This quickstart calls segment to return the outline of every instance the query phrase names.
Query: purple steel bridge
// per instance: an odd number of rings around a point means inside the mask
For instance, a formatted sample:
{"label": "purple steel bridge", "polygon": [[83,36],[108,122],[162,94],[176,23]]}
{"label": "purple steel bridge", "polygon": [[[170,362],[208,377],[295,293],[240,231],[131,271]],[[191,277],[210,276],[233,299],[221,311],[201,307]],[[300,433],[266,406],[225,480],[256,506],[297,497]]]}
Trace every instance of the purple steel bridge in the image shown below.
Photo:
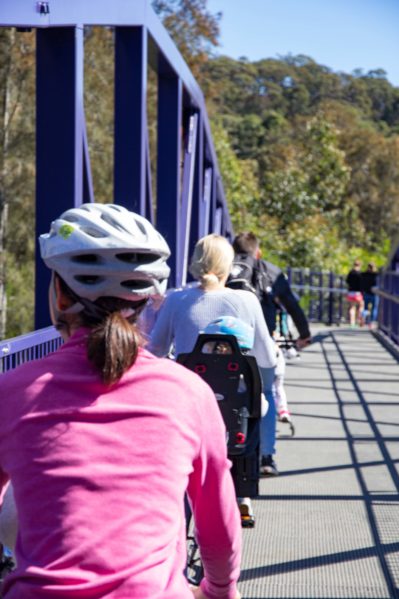
{"label": "purple steel bridge", "polygon": [[[217,232],[231,239],[233,232],[217,161],[203,95],[191,72],[147,0],[0,0],[0,26],[36,30],[36,237],[48,228],[49,223],[64,210],[94,199],[84,107],[84,28],[92,26],[113,27],[115,40],[114,129],[114,201],[148,218],[166,238],[172,251],[170,286],[178,287],[186,284],[188,257],[197,239],[210,232]],[[38,259],[36,263],[35,314],[35,333],[0,343],[0,373],[23,361],[39,356],[56,347],[59,342],[58,335],[50,326],[46,298],[49,281],[49,270]],[[399,274],[393,271],[393,262],[381,282],[382,296],[380,326],[385,335],[399,344],[398,319]],[[156,73],[158,83],[156,168],[151,169],[147,115],[148,66]],[[156,172],[155,190],[151,171]]]}

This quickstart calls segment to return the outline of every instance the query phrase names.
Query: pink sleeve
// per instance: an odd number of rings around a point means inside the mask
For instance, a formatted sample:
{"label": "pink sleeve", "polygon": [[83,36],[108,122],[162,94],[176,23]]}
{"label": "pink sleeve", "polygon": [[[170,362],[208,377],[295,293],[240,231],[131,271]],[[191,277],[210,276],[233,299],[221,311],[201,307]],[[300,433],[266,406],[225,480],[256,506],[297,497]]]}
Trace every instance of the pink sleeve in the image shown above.
{"label": "pink sleeve", "polygon": [[234,487],[230,471],[231,463],[227,458],[226,435],[225,427],[214,394],[210,391],[205,402],[201,402],[199,418],[197,424],[202,441],[201,449],[189,482],[188,493],[193,510],[197,539],[200,549],[205,572],[205,576],[200,587],[209,599],[234,599],[237,591],[236,585],[240,571],[241,547],[241,525]]}

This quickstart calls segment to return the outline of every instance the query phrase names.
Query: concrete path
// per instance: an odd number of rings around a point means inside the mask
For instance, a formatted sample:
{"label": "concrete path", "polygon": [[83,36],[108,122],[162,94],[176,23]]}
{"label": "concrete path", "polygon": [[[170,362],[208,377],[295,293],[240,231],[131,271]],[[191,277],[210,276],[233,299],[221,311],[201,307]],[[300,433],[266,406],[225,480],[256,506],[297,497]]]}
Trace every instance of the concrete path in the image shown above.
{"label": "concrete path", "polygon": [[244,530],[244,555],[240,588],[244,599],[289,598],[316,599],[333,598],[399,598],[399,363],[368,330],[352,330],[343,327],[314,329],[317,342],[302,352],[300,360],[287,363],[286,389],[296,428],[296,435],[290,438],[288,426],[280,425],[276,459],[281,476],[262,480],[259,499],[254,502],[257,519],[255,530]]}

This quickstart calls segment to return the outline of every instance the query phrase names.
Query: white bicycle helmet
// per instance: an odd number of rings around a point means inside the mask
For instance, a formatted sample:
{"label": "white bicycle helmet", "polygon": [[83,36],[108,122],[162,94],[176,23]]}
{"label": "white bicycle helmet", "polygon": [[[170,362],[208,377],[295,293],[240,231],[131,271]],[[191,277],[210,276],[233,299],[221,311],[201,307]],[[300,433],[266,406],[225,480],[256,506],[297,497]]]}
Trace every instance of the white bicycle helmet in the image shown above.
{"label": "white bicycle helmet", "polygon": [[165,240],[155,229],[149,221],[119,205],[90,203],[65,211],[59,218],[52,222],[50,232],[39,237],[41,255],[47,267],[57,272],[76,295],[93,301],[101,297],[114,297],[132,301],[139,301],[149,297],[161,296],[165,293],[170,270],[166,263],[170,250]]}

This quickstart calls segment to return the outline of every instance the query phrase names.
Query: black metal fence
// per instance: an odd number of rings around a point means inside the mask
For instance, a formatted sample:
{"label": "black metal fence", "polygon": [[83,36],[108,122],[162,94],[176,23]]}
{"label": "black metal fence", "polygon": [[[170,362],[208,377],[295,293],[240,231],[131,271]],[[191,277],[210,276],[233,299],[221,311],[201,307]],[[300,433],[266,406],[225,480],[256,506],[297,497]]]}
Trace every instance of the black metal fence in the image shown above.
{"label": "black metal fence", "polygon": [[380,277],[378,294],[380,299],[379,306],[379,330],[390,340],[397,346],[399,346],[399,272],[389,270],[384,272]]}
{"label": "black metal fence", "polygon": [[[309,269],[291,268],[288,271],[288,277],[293,291],[298,295],[302,307],[310,322],[318,322],[332,325],[347,324],[349,306],[346,298],[347,290],[345,276],[328,271],[313,271]],[[378,286],[375,290],[378,308],[378,320],[377,329],[378,335],[388,341],[395,350],[399,347],[399,272],[387,269],[378,275]]]}
{"label": "black metal fence", "polygon": [[298,295],[302,307],[310,322],[318,322],[330,325],[335,324],[341,324],[347,320],[348,308],[346,298],[347,289],[344,276],[336,274],[330,271],[314,271],[309,269],[293,268],[289,268],[287,274],[292,290]]}
{"label": "black metal fence", "polygon": [[[330,272],[311,271],[307,269],[297,269],[291,268],[288,272],[289,279],[293,290],[297,293],[310,322],[323,322],[327,324],[339,324],[345,321],[345,317],[347,313],[347,304],[345,298],[346,288],[344,277],[336,275]],[[0,342],[0,374],[30,360],[40,358],[57,349],[62,342],[60,335],[52,326],[31,333]]]}

